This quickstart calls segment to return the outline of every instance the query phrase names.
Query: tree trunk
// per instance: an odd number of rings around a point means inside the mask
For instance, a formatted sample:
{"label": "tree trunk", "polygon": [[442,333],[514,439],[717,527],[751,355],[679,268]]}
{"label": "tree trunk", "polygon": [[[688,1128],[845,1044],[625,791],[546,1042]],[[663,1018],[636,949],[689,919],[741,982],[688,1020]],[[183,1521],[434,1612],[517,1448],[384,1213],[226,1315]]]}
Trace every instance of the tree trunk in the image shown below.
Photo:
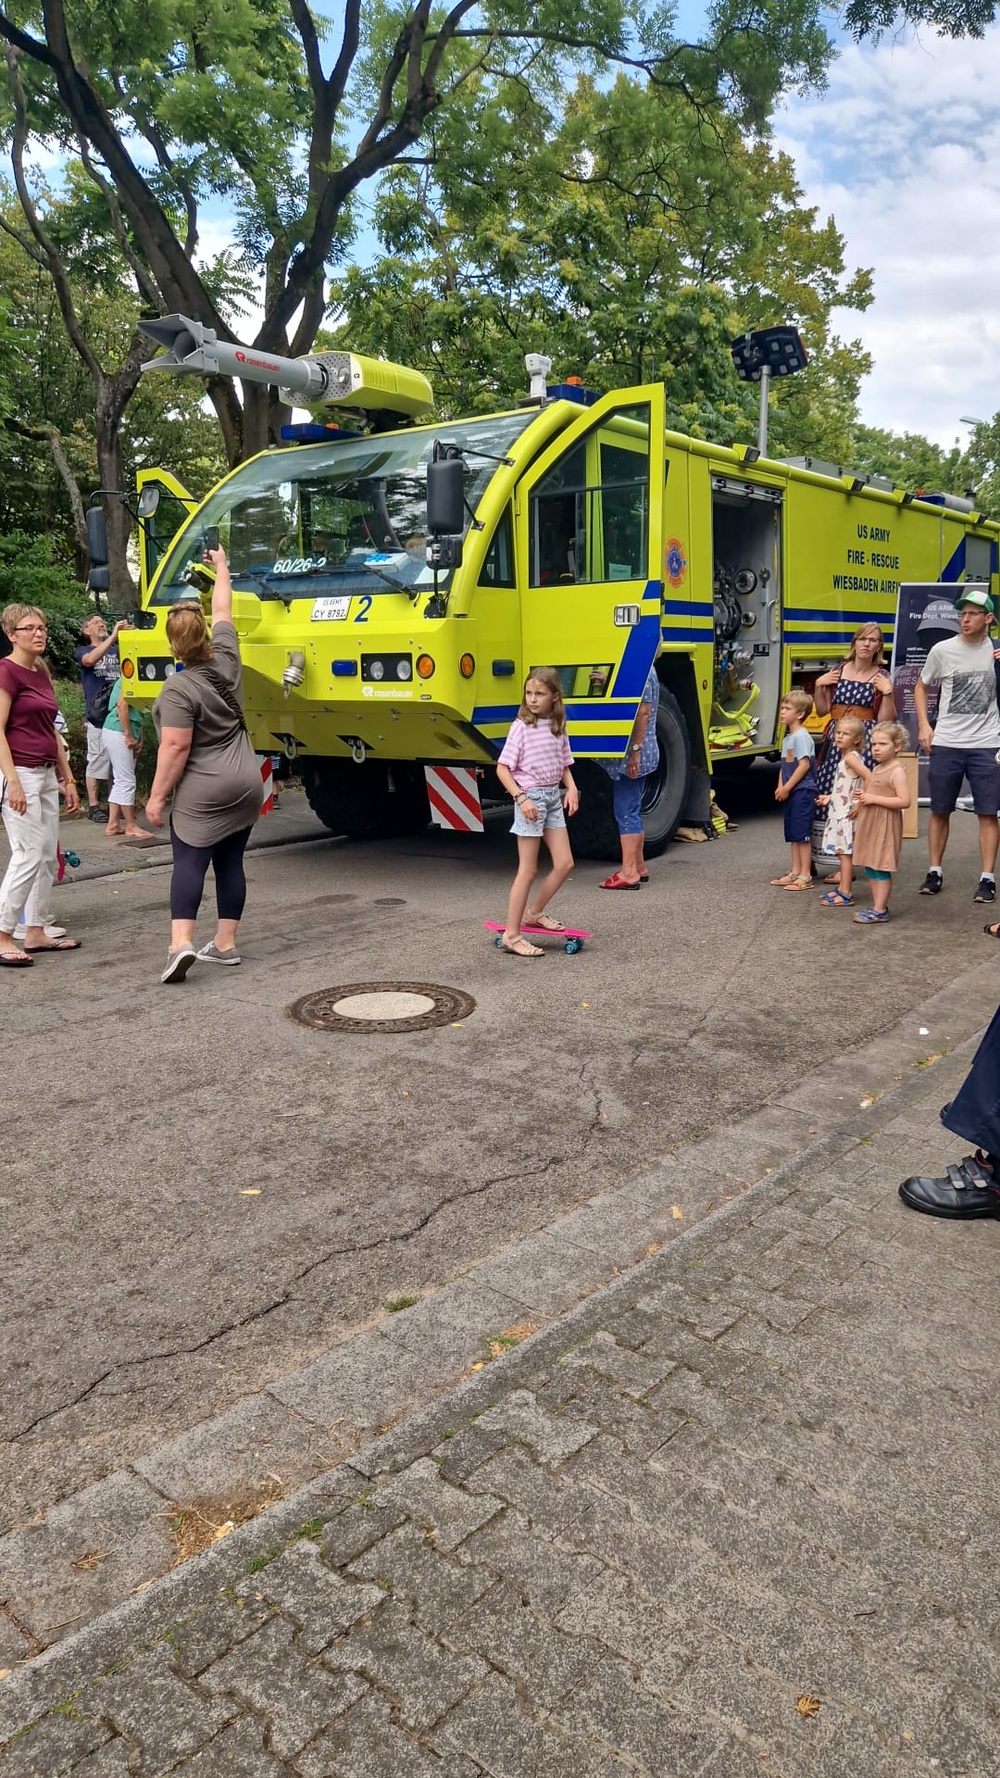
{"label": "tree trunk", "polygon": [[136,605],[136,587],[127,563],[127,550],[132,528],[131,517],[121,498],[124,491],[120,433],[120,394],[107,383],[97,391],[96,412],[96,449],[99,476],[107,527],[110,579],[109,604],[113,611],[122,612]]}

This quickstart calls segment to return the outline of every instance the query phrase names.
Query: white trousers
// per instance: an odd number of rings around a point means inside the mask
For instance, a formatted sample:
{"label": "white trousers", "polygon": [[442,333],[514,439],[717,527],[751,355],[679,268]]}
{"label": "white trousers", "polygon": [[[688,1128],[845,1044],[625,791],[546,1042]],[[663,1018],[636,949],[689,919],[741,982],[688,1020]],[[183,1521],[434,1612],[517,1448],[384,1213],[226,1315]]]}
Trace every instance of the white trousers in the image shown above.
{"label": "white trousers", "polygon": [[136,785],[135,754],[129,749],[124,734],[110,729],[103,729],[103,744],[112,767],[112,783],[108,795],[108,802],[120,807],[132,807],[135,801]]}
{"label": "white trousers", "polygon": [[59,797],[55,766],[35,768],[18,767],[18,775],[27,800],[26,812],[22,815],[11,810],[6,791],[6,781],[0,776],[0,787],[3,791],[2,814],[12,856],[0,887],[0,931],[12,932],[24,908],[27,925],[42,925],[48,916],[51,891],[57,868],[57,853],[59,834]]}

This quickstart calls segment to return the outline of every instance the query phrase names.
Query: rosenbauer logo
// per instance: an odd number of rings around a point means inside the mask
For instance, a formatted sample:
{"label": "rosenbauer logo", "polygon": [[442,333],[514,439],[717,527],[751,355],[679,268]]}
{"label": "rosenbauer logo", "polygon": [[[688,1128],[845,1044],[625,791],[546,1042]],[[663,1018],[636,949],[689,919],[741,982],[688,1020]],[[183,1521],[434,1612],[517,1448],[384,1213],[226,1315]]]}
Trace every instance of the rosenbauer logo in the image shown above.
{"label": "rosenbauer logo", "polygon": [[248,367],[261,368],[271,372],[278,372],[280,368],[277,363],[250,356],[241,349],[236,349],[235,356],[238,362],[246,364]]}

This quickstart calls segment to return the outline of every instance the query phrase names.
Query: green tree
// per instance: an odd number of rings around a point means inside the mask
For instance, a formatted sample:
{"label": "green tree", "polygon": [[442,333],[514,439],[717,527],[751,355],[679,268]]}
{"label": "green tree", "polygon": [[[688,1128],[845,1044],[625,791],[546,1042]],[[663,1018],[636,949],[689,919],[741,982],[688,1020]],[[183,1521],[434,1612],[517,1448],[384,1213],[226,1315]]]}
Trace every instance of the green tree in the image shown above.
{"label": "green tree", "polygon": [[976,489],[977,505],[995,519],[1000,518],[1000,411],[990,421],[978,423],[974,426],[965,460],[969,472],[966,486]]}
{"label": "green tree", "polygon": [[62,554],[57,540],[31,532],[0,533],[0,609],[13,601],[34,605],[46,613],[49,626],[47,658],[53,676],[75,676],[77,671],[74,653],[79,637],[80,626],[92,608],[82,592],[71,565]]}
{"label": "green tree", "polygon": [[916,491],[942,492],[965,495],[973,478],[973,468],[969,455],[956,444],[947,452],[920,435],[911,433],[899,434],[887,430],[859,425],[854,428],[854,450],[849,460],[852,467],[886,477],[899,487]]}
{"label": "green tree", "polygon": [[[206,204],[231,215],[243,266],[261,279],[264,317],[254,343],[262,351],[302,353],[310,348],[326,313],[326,273],[342,259],[354,228],[354,196],[410,154],[446,143],[460,164],[473,143],[506,142],[517,132],[526,151],[543,152],[568,81],[577,70],[630,66],[662,91],[682,94],[693,116],[720,108],[750,131],[761,131],[780,93],[821,84],[831,48],[817,0],[715,0],[699,40],[685,43],[675,32],[672,0],[456,0],[433,7],[430,0],[344,0],[336,30],[299,0],[203,0],[199,8],[122,1],[111,9],[86,0],[12,0],[0,13],[0,30],[23,81],[29,133],[79,155],[117,213],[136,277],[162,310],[183,312],[233,339],[223,293],[198,261],[199,233]],[[282,414],[276,393],[245,384],[242,403],[227,379],[208,381],[231,463],[273,441]]]}
{"label": "green tree", "polygon": [[[162,460],[196,488],[206,488],[221,472],[224,460],[216,424],[202,409],[203,391],[196,385],[143,380],[130,395],[131,375],[119,389],[129,400],[119,420],[113,401],[105,404],[102,424],[114,432],[103,451],[94,408],[104,390],[113,391],[124,342],[134,341],[138,303],[111,233],[85,214],[90,193],[77,167],[69,166],[66,195],[56,198],[41,185],[28,193],[30,209],[44,243],[30,230],[25,210],[9,192],[0,207],[0,287],[4,289],[10,348],[0,389],[0,519],[6,529],[56,532],[71,557],[75,546],[79,573],[85,573],[85,507],[91,491],[100,486],[131,486],[138,466]],[[116,500],[113,508],[121,517],[115,590],[124,606],[132,589],[123,558],[129,530],[127,510]],[[70,310],[71,326],[64,325],[64,304]]]}
{"label": "green tree", "polygon": [[[443,413],[453,415],[516,399],[524,387],[523,354],[542,350],[552,357],[557,377],[576,373],[597,390],[654,380],[665,382],[669,424],[702,436],[751,442],[757,432],[757,391],[739,383],[728,346],[746,328],[781,321],[797,322],[809,342],[810,370],[773,391],[772,447],[792,453],[846,454],[866,355],[836,338],[829,322],[833,307],[863,309],[871,298],[869,273],[846,274],[842,242],[834,224],[803,203],[790,160],[746,133],[722,105],[693,107],[687,95],[621,76],[608,87],[582,78],[570,92],[543,154],[525,154],[521,129],[468,134],[465,159],[436,126],[426,164],[400,167],[387,176],[375,218],[387,253],[375,265],[346,272],[334,340],[404,359],[430,374]],[[446,127],[457,132],[454,110]]]}
{"label": "green tree", "polygon": [[914,26],[929,25],[939,34],[953,38],[970,37],[981,40],[986,29],[996,19],[996,0],[901,0],[849,0],[844,12],[844,24],[858,39],[871,38],[877,40],[887,32],[904,23]]}

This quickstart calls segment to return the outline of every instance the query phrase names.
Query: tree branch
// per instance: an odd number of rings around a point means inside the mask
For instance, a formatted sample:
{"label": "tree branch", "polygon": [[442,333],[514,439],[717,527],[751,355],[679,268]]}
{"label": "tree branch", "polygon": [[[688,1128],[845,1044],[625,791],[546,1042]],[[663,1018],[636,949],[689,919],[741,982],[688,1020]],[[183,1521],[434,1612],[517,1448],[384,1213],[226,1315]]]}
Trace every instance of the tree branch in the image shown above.
{"label": "tree branch", "polygon": [[85,551],[87,542],[85,508],[78,484],[71,470],[63,448],[61,434],[55,425],[30,426],[11,416],[5,416],[0,423],[7,432],[31,441],[44,441],[48,444],[58,472],[66,488],[73,516],[75,540],[81,551]]}
{"label": "tree branch", "polygon": [[14,127],[11,148],[11,160],[17,194],[31,233],[43,253],[69,339],[97,386],[102,369],[80,325],[64,263],[56,246],[40,222],[24,172],[23,157],[28,135],[27,116],[19,63],[21,53],[8,42],[4,51],[14,109]]}

